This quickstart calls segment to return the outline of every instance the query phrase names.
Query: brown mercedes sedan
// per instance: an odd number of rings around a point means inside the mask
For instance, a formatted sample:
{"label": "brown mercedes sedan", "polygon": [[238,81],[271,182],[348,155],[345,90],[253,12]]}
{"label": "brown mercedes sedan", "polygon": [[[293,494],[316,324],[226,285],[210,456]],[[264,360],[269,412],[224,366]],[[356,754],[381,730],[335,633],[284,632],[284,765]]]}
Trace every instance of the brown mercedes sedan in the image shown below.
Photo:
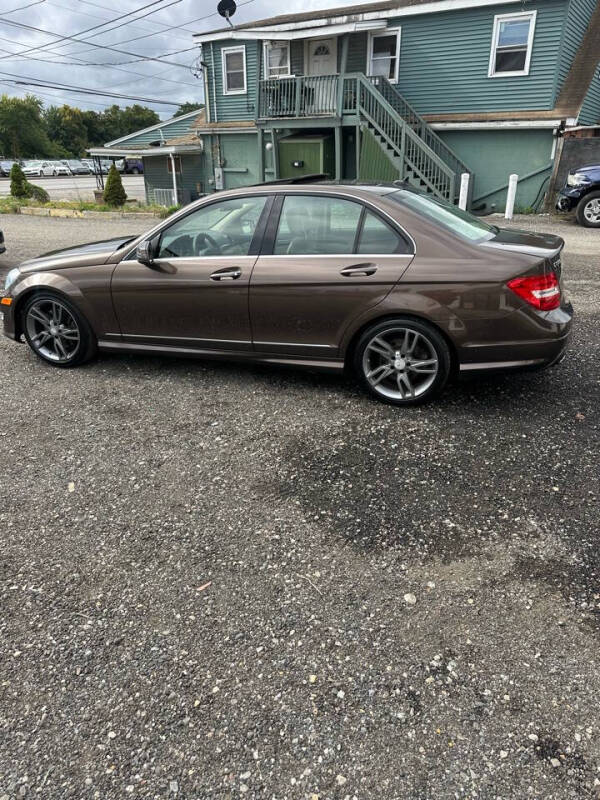
{"label": "brown mercedes sedan", "polygon": [[26,262],[9,273],[1,303],[6,335],[18,342],[24,338],[40,359],[59,368],[83,364],[99,351],[186,355],[291,364],[334,370],[351,369],[371,395],[402,406],[427,400],[442,389],[452,373],[554,365],[564,356],[573,314],[561,284],[561,251],[564,244],[560,237],[501,229],[403,185],[276,184],[222,192],[191,204],[141,237],[105,241],[51,253]]}

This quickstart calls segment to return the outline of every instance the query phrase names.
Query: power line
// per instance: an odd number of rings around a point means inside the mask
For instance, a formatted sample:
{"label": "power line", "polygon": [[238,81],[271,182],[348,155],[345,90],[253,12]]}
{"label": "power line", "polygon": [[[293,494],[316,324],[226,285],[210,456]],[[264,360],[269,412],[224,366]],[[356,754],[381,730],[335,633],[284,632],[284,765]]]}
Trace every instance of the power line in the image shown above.
{"label": "power line", "polygon": [[[131,24],[152,14],[164,11],[167,8],[182,2],[182,0],[172,0],[164,6],[159,9],[155,9],[133,20],[128,20],[98,33],[79,39],[76,41],[86,42],[98,35],[103,35],[120,28]],[[70,45],[70,41],[65,44],[58,44],[59,48]],[[156,35],[158,33],[156,32],[148,36]],[[95,27],[103,27],[103,25],[99,25]],[[54,46],[56,43],[49,43]],[[82,32],[81,32],[76,36],[80,36]],[[110,23],[108,22],[103,24],[106,25]],[[146,37],[138,37],[142,39]],[[157,0],[160,2],[163,0]],[[88,30],[94,30],[93,28]]]}
{"label": "power line", "polygon": [[[173,80],[161,76],[176,69],[180,69],[180,67],[174,67],[164,73],[159,73],[149,75],[135,71],[122,68],[116,65],[110,64],[110,68],[125,74],[136,76],[140,79],[144,79],[148,80],[153,79],[171,83],[175,83],[178,85],[185,85],[197,88],[197,83],[193,83],[188,81]],[[73,62],[64,62],[54,61],[33,56],[26,56],[21,59],[17,58],[10,58],[5,60],[10,61],[38,61],[46,63],[61,65],[73,65]],[[79,59],[74,59],[82,62],[76,65],[84,67],[89,65]],[[0,36],[0,41],[4,41],[8,43],[12,43],[12,41]],[[117,86],[136,82],[134,81],[128,81],[121,84],[116,84]],[[11,51],[2,48],[2,51],[11,55]]]}
{"label": "power line", "polygon": [[24,10],[33,6],[38,5],[44,2],[46,2],[46,0],[33,0],[35,1],[28,4],[29,5],[21,6],[19,7],[5,12],[3,13],[10,14]]}
{"label": "power line", "polygon": [[[189,65],[180,64],[163,60],[159,57],[149,56],[144,56],[141,54],[115,48],[105,45],[92,44],[94,48],[109,50],[124,55],[132,56],[136,59],[146,61],[156,61],[170,65],[183,67],[187,69]],[[0,22],[16,27],[31,30],[56,37],[61,40],[66,38],[75,41],[80,41],[71,36],[65,36],[39,28],[10,20],[0,17]],[[13,55],[18,55],[18,52]]]}
{"label": "power line", "polygon": [[[121,40],[113,42],[111,46],[127,43],[133,41],[137,42],[142,40],[162,33],[163,34],[176,29],[185,29],[185,26],[203,21],[219,14],[215,11],[207,15],[187,21],[181,24],[167,27],[163,30],[137,37],[135,39]],[[90,52],[93,48],[87,48],[64,54],[71,56],[80,55],[86,52]],[[182,50],[172,51],[172,55],[177,54],[191,50],[196,49],[197,45],[193,47]],[[238,4],[238,8],[256,1],[254,0],[247,0]],[[131,61],[127,62],[119,62],[123,64],[135,63]],[[52,49],[48,52],[54,52]]]}
{"label": "power line", "polygon": [[[60,41],[68,39],[74,41],[82,41],[77,38],[86,33],[92,32],[111,24],[107,21],[95,25],[91,27],[78,32],[72,36],[68,35],[53,34],[48,31],[39,30],[50,35],[58,36]],[[113,22],[123,19],[150,7],[161,3],[165,0],[151,0],[153,1],[139,8],[117,17]],[[43,50],[51,44],[57,44],[57,42],[46,43],[46,44],[28,48],[18,52],[17,55]],[[169,5],[181,2],[181,0],[174,0]],[[12,21],[2,20],[13,24],[17,24]],[[128,20],[130,22],[135,20]]]}
{"label": "power line", "polygon": [[6,72],[0,72],[10,83],[21,86],[32,86],[49,89],[56,89],[73,93],[82,94],[88,94],[95,96],[109,97],[134,101],[173,106],[178,106],[179,102],[166,101],[166,100],[133,96],[117,93],[73,85],[60,84],[48,81],[41,82],[41,79],[29,78]]}
{"label": "power line", "polygon": [[[83,10],[58,3],[53,0],[44,0],[50,5],[54,7],[69,11],[71,13],[95,19],[103,19],[108,23],[115,21],[111,18],[102,17],[89,11]],[[149,25],[156,26],[163,28],[168,27],[163,23],[157,22],[149,19],[146,23],[140,23],[139,28],[145,31],[149,30]],[[84,2],[84,0],[75,0],[77,5],[82,4],[88,5],[105,10],[109,10],[109,7],[89,2]],[[189,40],[189,36],[185,36],[182,34],[174,34],[179,38]],[[190,29],[191,30],[182,29],[189,33],[195,34],[197,31]],[[134,19],[132,26],[136,21]]]}

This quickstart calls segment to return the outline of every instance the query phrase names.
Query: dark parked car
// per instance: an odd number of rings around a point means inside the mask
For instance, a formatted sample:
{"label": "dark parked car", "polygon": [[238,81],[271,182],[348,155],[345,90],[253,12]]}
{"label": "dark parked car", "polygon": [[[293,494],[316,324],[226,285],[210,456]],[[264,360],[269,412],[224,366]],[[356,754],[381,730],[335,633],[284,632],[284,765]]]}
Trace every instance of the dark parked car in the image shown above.
{"label": "dark parked car", "polygon": [[6,253],[6,249],[4,235],[2,231],[0,229],[0,254]]}
{"label": "dark parked car", "polygon": [[600,228],[600,164],[586,165],[570,171],[565,185],[559,194],[557,202],[557,209],[561,211],[569,211],[576,207],[577,222],[587,227]]}
{"label": "dark parked car", "polygon": [[125,158],[116,162],[117,170],[126,174],[143,174],[143,163],[141,159],[133,159]]}
{"label": "dark parked car", "polygon": [[277,184],[224,191],[190,205],[142,236],[121,238],[57,251],[24,263],[8,274],[3,302],[5,334],[19,342],[24,338],[41,360],[60,367],[78,366],[100,351],[185,355],[290,364],[339,371],[351,369],[369,392],[378,398],[401,406],[423,401],[440,391],[452,373],[549,366],[562,359],[568,341],[573,311],[562,289],[561,264],[562,239],[556,236],[501,229],[419,192],[395,185]]}
{"label": "dark parked car", "polygon": [[5,177],[9,177],[11,169],[15,161],[9,160],[0,161],[0,176]]}

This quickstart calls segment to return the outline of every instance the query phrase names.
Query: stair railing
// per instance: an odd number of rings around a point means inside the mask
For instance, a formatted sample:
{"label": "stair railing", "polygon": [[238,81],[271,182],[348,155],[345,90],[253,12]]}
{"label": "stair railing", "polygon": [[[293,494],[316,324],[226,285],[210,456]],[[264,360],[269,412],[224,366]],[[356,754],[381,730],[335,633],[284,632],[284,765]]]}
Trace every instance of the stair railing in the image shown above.
{"label": "stair railing", "polygon": [[381,93],[386,100],[432,150],[453,169],[458,179],[465,172],[471,174],[471,170],[457,155],[435,132],[431,127],[408,102],[398,90],[384,76],[373,76],[368,79]]}
{"label": "stair railing", "polygon": [[342,101],[342,114],[355,114],[369,125],[385,142],[401,165],[400,172],[403,179],[409,171],[434,194],[453,203],[456,199],[457,180],[455,171],[440,157],[436,154],[387,101],[380,91],[363,74],[344,75],[344,87],[341,93]]}

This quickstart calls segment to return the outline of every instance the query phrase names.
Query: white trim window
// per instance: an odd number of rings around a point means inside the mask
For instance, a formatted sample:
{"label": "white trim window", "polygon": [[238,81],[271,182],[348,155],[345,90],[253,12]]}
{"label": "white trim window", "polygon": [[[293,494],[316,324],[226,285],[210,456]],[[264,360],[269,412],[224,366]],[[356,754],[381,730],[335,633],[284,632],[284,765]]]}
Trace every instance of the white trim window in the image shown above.
{"label": "white trim window", "polygon": [[221,49],[222,65],[223,95],[247,94],[246,66],[246,49],[244,45],[226,48]]}
{"label": "white trim window", "polygon": [[370,33],[369,37],[368,60],[368,76],[382,76],[394,83],[398,82],[401,28],[386,28],[385,30]]}
{"label": "white trim window", "polygon": [[291,75],[290,62],[290,41],[267,41],[263,42],[264,74],[265,78],[270,78],[287,77]]}
{"label": "white trim window", "polygon": [[488,77],[502,77],[527,76],[529,73],[537,11],[495,15],[494,22]]}

